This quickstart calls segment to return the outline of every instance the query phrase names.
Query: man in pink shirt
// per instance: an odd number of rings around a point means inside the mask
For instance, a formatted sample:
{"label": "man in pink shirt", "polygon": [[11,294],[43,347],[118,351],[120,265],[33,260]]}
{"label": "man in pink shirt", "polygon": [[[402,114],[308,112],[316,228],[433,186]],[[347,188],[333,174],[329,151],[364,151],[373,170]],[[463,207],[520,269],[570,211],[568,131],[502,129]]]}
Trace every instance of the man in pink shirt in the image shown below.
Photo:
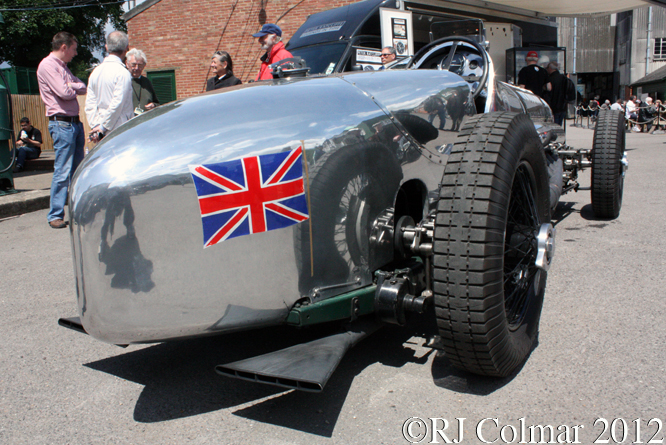
{"label": "man in pink shirt", "polygon": [[86,95],[86,85],[79,79],[72,74],[67,65],[77,54],[78,43],[75,36],[67,32],[60,32],[52,39],[52,52],[40,62],[37,72],[38,83],[41,97],[45,105],[46,113],[49,120],[48,130],[53,140],[55,153],[54,170],[50,195],[50,210],[47,216],[47,221],[52,228],[64,228],[68,225],[64,220],[64,207],[71,178],[77,167],[84,157],[84,131],[83,126],[79,119],[79,106],[76,95]]}

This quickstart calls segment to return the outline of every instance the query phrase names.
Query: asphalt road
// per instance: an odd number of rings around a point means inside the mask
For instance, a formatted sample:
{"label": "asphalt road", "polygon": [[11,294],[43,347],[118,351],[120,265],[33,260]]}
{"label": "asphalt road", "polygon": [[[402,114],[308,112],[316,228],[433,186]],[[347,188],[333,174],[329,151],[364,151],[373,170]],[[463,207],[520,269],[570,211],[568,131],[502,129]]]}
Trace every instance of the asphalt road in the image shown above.
{"label": "asphalt road", "polygon": [[[407,418],[423,418],[427,429],[416,420],[410,429],[415,441],[428,432],[422,443],[432,442],[432,418],[448,419],[447,437],[452,440],[462,433],[462,443],[479,443],[477,425],[484,439],[498,443],[518,443],[521,427],[529,434],[529,425],[552,426],[559,439],[591,444],[598,437],[619,444],[624,420],[628,433],[624,443],[636,442],[637,424],[642,442],[666,437],[666,427],[657,432],[659,421],[666,421],[666,381],[663,377],[666,360],[665,238],[661,235],[666,209],[666,135],[628,134],[627,138],[630,166],[625,185],[623,211],[616,221],[599,221],[592,216],[589,191],[564,195],[555,217],[558,234],[555,262],[549,274],[538,346],[518,374],[503,380],[479,378],[453,370],[446,359],[423,347],[423,339],[406,330],[386,328],[358,345],[347,355],[321,394],[302,393],[224,378],[215,374],[213,366],[278,348],[301,335],[275,329],[204,339],[121,349],[57,326],[58,317],[76,315],[74,281],[68,231],[51,230],[46,223],[46,210],[0,221],[0,311],[3,323],[0,347],[0,443],[5,444],[293,444],[409,444],[402,434]],[[592,130],[570,130],[569,142],[576,147],[591,147]]]}

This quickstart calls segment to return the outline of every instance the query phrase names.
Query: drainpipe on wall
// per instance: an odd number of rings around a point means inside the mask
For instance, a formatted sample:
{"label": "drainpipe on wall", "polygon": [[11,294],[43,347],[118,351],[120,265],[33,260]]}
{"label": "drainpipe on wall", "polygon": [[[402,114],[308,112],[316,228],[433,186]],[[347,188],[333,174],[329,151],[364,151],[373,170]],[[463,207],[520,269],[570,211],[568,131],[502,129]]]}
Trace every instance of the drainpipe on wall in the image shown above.
{"label": "drainpipe on wall", "polygon": [[651,41],[652,19],[652,6],[649,7],[648,16],[647,36],[646,49],[646,58],[645,73],[646,77],[649,73],[650,61],[650,45]]}
{"label": "drainpipe on wall", "polygon": [[577,18],[574,18],[574,24],[573,45],[573,64],[572,73],[576,75],[576,62],[577,42]]}

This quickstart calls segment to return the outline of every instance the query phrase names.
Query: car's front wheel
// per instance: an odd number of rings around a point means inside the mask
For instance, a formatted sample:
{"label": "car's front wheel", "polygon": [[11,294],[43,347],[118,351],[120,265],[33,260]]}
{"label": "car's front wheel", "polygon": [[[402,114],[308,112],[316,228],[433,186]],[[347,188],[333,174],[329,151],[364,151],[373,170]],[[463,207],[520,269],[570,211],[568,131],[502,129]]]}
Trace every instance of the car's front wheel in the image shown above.
{"label": "car's front wheel", "polygon": [[523,363],[531,351],[537,337],[547,273],[553,246],[546,161],[533,125],[527,115],[503,112],[475,116],[461,130],[444,172],[437,210],[434,249],[434,288],[435,310],[439,332],[446,355],[453,365],[476,374],[492,376],[507,376]]}

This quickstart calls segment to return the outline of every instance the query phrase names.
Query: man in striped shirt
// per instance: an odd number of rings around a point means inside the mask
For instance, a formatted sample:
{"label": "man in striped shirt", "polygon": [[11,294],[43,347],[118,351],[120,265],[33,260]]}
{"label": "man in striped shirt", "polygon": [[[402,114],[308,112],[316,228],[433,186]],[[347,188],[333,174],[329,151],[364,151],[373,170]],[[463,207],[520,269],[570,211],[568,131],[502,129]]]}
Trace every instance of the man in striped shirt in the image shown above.
{"label": "man in striped shirt", "polygon": [[60,32],[52,39],[52,52],[40,62],[37,72],[38,83],[41,97],[45,105],[46,113],[49,120],[48,130],[53,140],[55,154],[54,169],[50,197],[50,209],[46,219],[52,228],[65,228],[67,224],[64,220],[64,207],[71,178],[77,167],[84,157],[84,131],[83,126],[79,119],[79,106],[76,95],[86,95],[86,85],[79,79],[72,74],[67,65],[77,54],[78,43],[75,36],[67,32]]}

